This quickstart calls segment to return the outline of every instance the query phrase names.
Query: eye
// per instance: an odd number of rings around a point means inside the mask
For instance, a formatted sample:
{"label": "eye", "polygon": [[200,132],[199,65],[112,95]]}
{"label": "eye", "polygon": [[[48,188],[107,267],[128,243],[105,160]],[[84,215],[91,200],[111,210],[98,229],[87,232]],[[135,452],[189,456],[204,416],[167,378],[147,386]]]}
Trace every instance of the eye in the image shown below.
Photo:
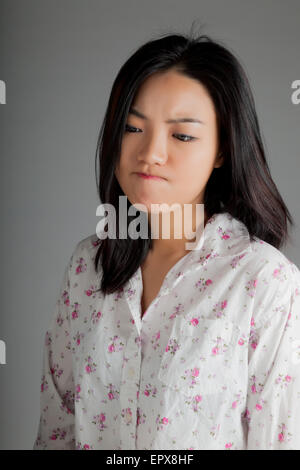
{"label": "eye", "polygon": [[[183,134],[173,134],[182,142],[189,142],[195,140],[197,139],[195,137]],[[134,133],[138,132],[136,131],[141,131],[141,129],[135,127],[127,124],[125,126],[125,132]]]}
{"label": "eye", "polygon": [[188,142],[196,139],[195,137],[183,134],[175,134],[175,135],[183,137],[184,138],[180,139],[182,138],[178,139],[184,142]]}
{"label": "eye", "polygon": [[141,130],[137,128],[129,125],[127,123],[125,126],[125,132],[132,132],[130,133],[134,132],[134,133],[139,130]]}

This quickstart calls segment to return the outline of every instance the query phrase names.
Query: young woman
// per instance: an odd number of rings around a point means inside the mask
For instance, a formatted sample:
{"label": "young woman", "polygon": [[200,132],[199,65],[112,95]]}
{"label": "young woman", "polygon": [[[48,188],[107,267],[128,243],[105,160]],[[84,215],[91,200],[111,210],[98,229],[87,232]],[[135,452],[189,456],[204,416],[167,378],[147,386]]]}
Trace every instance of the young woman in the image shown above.
{"label": "young woman", "polygon": [[[116,208],[116,229],[129,229],[126,237],[104,237],[105,229],[78,242],[68,263],[50,328],[46,333],[41,391],[41,419],[33,449],[235,449],[300,449],[300,271],[279,249],[288,237],[287,221],[292,224],[292,218],[271,177],[265,155],[253,98],[245,72],[237,59],[226,47],[204,35],[196,37],[173,34],[163,36],[144,44],[123,65],[113,85],[97,148],[100,177],[97,182],[101,202]],[[161,228],[153,238],[153,213],[162,222],[163,212],[153,210],[153,204],[189,205],[191,212],[183,214],[197,236],[194,250],[187,249],[188,235],[176,239],[175,232],[185,220],[169,219],[170,236],[164,239]],[[128,211],[140,204],[146,209],[139,212],[150,230],[147,238],[128,236],[135,217]],[[202,224],[195,222],[197,204],[204,208]],[[126,210],[119,208],[120,196],[126,196]],[[128,208],[126,223],[119,221]]]}

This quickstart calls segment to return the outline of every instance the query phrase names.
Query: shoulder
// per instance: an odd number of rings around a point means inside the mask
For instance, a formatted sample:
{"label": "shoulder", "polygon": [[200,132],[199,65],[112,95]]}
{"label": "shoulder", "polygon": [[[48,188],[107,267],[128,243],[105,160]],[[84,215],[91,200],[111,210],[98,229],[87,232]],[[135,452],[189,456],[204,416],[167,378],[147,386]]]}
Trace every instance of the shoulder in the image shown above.
{"label": "shoulder", "polygon": [[268,243],[257,238],[251,242],[251,255],[249,259],[252,264],[252,268],[248,270],[251,272],[255,289],[254,302],[254,315],[258,323],[267,320],[277,312],[286,312],[293,299],[300,294],[300,272],[296,264],[277,248]]}
{"label": "shoulder", "polygon": [[77,257],[83,255],[88,256],[92,258],[94,257],[97,251],[101,241],[96,234],[92,234],[78,241],[74,248],[72,256]]}
{"label": "shoulder", "polygon": [[251,257],[254,266],[265,275],[267,274],[273,278],[283,282],[284,279],[297,281],[299,277],[300,272],[296,264],[291,260],[281,251],[272,245],[256,237],[250,242],[251,250]]}
{"label": "shoulder", "polygon": [[82,279],[83,275],[84,277],[91,278],[98,275],[95,269],[95,265],[94,263],[96,254],[100,245],[101,241],[96,234],[91,234],[86,237],[79,240],[74,246],[70,260],[69,267],[69,273],[70,277],[74,279],[74,275],[78,278],[79,274]]}

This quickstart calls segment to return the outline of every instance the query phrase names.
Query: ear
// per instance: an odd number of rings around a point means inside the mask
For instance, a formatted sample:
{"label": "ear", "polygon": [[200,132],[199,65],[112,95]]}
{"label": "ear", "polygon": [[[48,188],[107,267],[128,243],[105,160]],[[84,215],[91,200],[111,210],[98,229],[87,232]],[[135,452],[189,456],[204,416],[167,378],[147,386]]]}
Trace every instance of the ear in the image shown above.
{"label": "ear", "polygon": [[224,162],[224,157],[221,152],[216,158],[214,168],[218,168],[222,166]]}

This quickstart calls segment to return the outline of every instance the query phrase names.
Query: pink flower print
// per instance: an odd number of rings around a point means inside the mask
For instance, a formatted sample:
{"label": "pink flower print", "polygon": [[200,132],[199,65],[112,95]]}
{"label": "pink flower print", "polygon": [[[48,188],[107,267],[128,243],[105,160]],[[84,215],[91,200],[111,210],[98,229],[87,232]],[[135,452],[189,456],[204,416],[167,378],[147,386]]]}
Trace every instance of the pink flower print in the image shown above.
{"label": "pink flower print", "polygon": [[225,301],[218,302],[218,303],[214,305],[213,311],[216,312],[216,317],[219,318],[226,315],[224,311],[227,305],[227,300],[223,300]]}
{"label": "pink flower print", "polygon": [[279,269],[275,269],[273,272],[273,277],[277,277],[280,271]]}
{"label": "pink flower print", "polygon": [[252,349],[256,349],[257,345],[257,343],[258,342],[255,341],[251,342],[251,345]]}
{"label": "pink flower print", "polygon": [[279,442],[285,442],[290,440],[291,438],[291,434],[287,432],[287,427],[284,423],[280,423],[282,424],[278,426],[281,430],[279,434],[278,433],[278,438]]}
{"label": "pink flower print", "polygon": [[93,292],[91,289],[87,289],[89,290],[85,290],[85,292],[87,296],[91,296]]}
{"label": "pink flower print", "polygon": [[[110,401],[114,400],[119,393],[119,392],[112,384],[108,384],[110,385],[106,387],[107,389],[107,394],[108,398]],[[106,403],[106,401],[104,400],[100,402]]]}
{"label": "pink flower print", "polygon": [[212,352],[214,355],[218,354],[219,351],[218,347],[214,347],[212,350]]}
{"label": "pink flower print", "polygon": [[163,416],[162,423],[164,424],[168,424],[168,418],[164,417]]}
{"label": "pink flower print", "polygon": [[256,386],[254,383],[251,387],[251,392],[253,393],[257,393]]}
{"label": "pink flower print", "polygon": [[47,381],[45,380],[45,376],[43,375],[42,379],[41,388],[41,392],[43,392],[47,390],[48,388]]}
{"label": "pink flower print", "polygon": [[94,324],[97,323],[102,316],[102,312],[100,311],[96,312],[95,309],[92,314],[92,321]]}
{"label": "pink flower print", "polygon": [[233,443],[231,442],[227,443],[226,443],[225,447],[226,449],[230,449],[232,447]]}
{"label": "pink flower print", "polygon": [[248,292],[246,293],[251,297],[253,297],[254,296],[258,281],[255,279],[253,280],[249,280],[246,285],[245,288]]}
{"label": "pink flower print", "polygon": [[198,368],[194,368],[192,371],[192,375],[195,377],[197,377],[199,374],[199,369]]}
{"label": "pink flower print", "polygon": [[235,409],[237,405],[237,401],[234,401],[232,404],[232,408]]}
{"label": "pink flower print", "polygon": [[257,403],[255,407],[259,412],[262,408],[262,406],[261,405]]}
{"label": "pink flower print", "polygon": [[221,235],[221,239],[227,240],[226,239],[230,238],[230,235],[225,231],[227,230],[223,231],[222,228],[223,227],[218,227],[218,232],[223,235]]}
{"label": "pink flower print", "polygon": [[92,360],[91,356],[89,356],[84,360],[88,363],[85,368],[85,369],[88,374],[96,371],[96,364],[92,362]]}
{"label": "pink flower print", "polygon": [[76,342],[77,346],[79,346],[81,342],[81,338],[85,337],[84,336],[84,334],[79,332],[77,332],[74,338],[74,339]]}
{"label": "pink flower print", "polygon": [[127,425],[131,423],[132,421],[132,413],[131,408],[126,408],[124,413],[122,415],[125,419],[125,421]]}
{"label": "pink flower print", "polygon": [[111,353],[116,352],[123,350],[124,347],[124,343],[123,343],[118,335],[115,335],[115,336],[108,338],[113,341],[112,342],[108,347],[108,351]]}
{"label": "pink flower print", "polygon": [[81,257],[80,259],[76,261],[78,264],[78,266],[77,266],[75,271],[77,275],[78,274],[82,272],[85,272],[87,268],[87,264],[85,262],[84,258]]}
{"label": "pink flower print", "polygon": [[52,430],[52,435],[50,437],[51,440],[57,440],[58,437],[61,440],[65,439],[66,433],[66,431],[63,431],[59,428]]}
{"label": "pink flower print", "polygon": [[78,302],[75,302],[74,307],[74,309],[71,314],[73,320],[74,319],[78,318],[79,305]]}
{"label": "pink flower print", "polygon": [[146,397],[153,396],[151,397],[156,397],[157,392],[157,388],[151,384],[147,384],[145,390],[144,389],[144,394]]}
{"label": "pink flower print", "polygon": [[45,337],[45,345],[48,346],[50,345],[52,341],[50,333],[47,331]]}
{"label": "pink flower print", "polygon": [[59,314],[56,321],[59,326],[63,326],[62,325],[64,321],[61,315],[62,314]]}
{"label": "pink flower print", "polygon": [[207,287],[213,283],[214,282],[210,279],[206,279],[206,281],[204,278],[200,278],[195,284],[195,287],[199,289],[200,292],[204,291]]}
{"label": "pink flower print", "polygon": [[80,393],[81,389],[80,385],[78,384],[76,387],[76,393]]}
{"label": "pink flower print", "polygon": [[105,413],[100,413],[100,414],[93,417],[93,419],[92,423],[96,425],[99,430],[102,431],[107,427],[104,422],[105,422],[106,418]]}
{"label": "pink flower print", "polygon": [[183,306],[180,302],[179,304],[175,306],[174,311],[169,317],[169,320],[172,320],[173,319],[180,314],[183,310]]}
{"label": "pink flower print", "polygon": [[241,337],[238,342],[239,345],[244,345],[244,341]]}
{"label": "pink flower print", "polygon": [[170,352],[173,356],[176,352],[180,347],[180,346],[175,338],[170,338],[165,350],[166,352],[170,351]]}
{"label": "pink flower print", "polygon": [[69,306],[70,303],[69,298],[68,291],[66,290],[65,289],[62,295],[63,300],[64,298],[64,304],[68,306]]}
{"label": "pink flower print", "polygon": [[195,398],[195,400],[197,403],[201,401],[202,400],[202,396],[200,395],[196,395]]}
{"label": "pink flower print", "polygon": [[241,254],[243,255],[236,256],[233,258],[231,263],[230,264],[232,268],[237,268],[235,267],[239,264],[240,265],[239,261],[245,256],[245,254]]}
{"label": "pink flower print", "polygon": [[159,339],[160,337],[160,331],[158,331],[158,333],[156,335],[156,339]]}
{"label": "pink flower print", "polygon": [[287,375],[286,377],[285,375],[285,380],[288,382],[292,381],[291,380],[291,376]]}
{"label": "pink flower print", "polygon": [[59,364],[55,364],[53,365],[55,366],[50,368],[51,374],[58,378],[63,374],[63,370],[61,369],[59,369]]}
{"label": "pink flower print", "polygon": [[199,323],[197,318],[193,318],[191,321],[191,324],[194,326],[198,325],[198,323]]}
{"label": "pink flower print", "polygon": [[252,316],[251,321],[251,326],[254,326],[255,324],[254,318]]}
{"label": "pink flower print", "polygon": [[87,444],[84,444],[83,449],[85,450],[89,450],[90,448],[91,447]]}

